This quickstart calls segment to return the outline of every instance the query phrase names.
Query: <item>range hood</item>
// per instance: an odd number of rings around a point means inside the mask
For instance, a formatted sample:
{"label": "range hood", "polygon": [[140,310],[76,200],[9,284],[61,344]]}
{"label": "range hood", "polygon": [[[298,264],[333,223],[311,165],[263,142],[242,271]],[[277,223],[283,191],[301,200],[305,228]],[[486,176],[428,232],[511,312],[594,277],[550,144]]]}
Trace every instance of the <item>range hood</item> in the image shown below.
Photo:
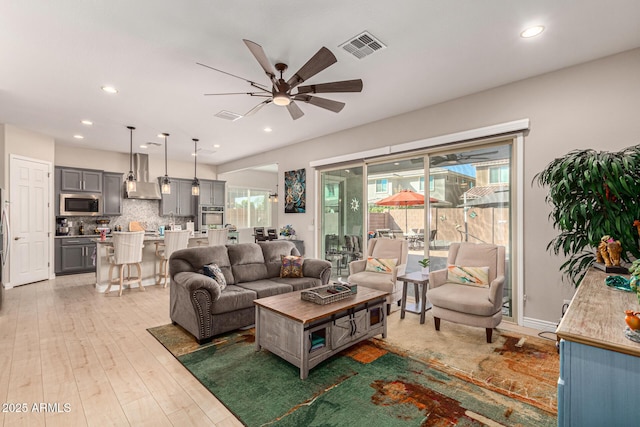
{"label": "range hood", "polygon": [[161,195],[159,185],[157,182],[149,182],[149,167],[148,155],[146,154],[135,153],[133,159],[133,171],[136,177],[136,190],[127,192],[127,198],[133,199],[161,200]]}

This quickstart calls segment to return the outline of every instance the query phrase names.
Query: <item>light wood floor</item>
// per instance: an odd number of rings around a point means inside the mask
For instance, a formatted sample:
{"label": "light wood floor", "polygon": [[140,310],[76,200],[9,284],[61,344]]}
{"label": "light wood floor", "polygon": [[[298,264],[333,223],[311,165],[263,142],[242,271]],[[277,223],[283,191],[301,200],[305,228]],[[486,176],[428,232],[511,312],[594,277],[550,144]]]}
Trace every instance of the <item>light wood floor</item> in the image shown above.
{"label": "light wood floor", "polygon": [[[73,426],[145,426],[242,426],[239,421],[172,356],[146,329],[169,323],[169,288],[150,286],[143,292],[137,289],[125,290],[121,298],[114,291],[107,296],[94,291],[95,274],[68,276],[6,290],[0,314],[0,405],[0,425],[15,427],[20,425]],[[39,407],[41,403],[50,404],[48,409]],[[14,412],[25,407],[27,412]]]}

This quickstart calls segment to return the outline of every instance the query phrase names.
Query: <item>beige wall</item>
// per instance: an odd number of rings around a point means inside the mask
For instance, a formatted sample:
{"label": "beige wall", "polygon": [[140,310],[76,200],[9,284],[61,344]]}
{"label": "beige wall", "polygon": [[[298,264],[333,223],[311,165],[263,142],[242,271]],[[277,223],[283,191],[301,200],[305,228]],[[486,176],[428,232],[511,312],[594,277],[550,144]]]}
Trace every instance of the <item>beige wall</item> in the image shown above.
{"label": "beige wall", "polygon": [[8,190],[10,186],[9,179],[9,159],[10,155],[16,155],[46,161],[54,164],[54,142],[53,138],[34,132],[22,129],[9,124],[4,124],[0,129],[2,129],[2,140],[0,140],[0,145],[3,151],[3,169],[2,178],[3,182],[0,185]]}
{"label": "beige wall", "polygon": [[549,322],[557,322],[560,316],[563,299],[572,297],[573,287],[562,283],[558,268],[563,261],[547,252],[546,245],[556,234],[547,219],[549,208],[544,204],[545,189],[530,185],[535,174],[541,170],[554,158],[578,148],[591,148],[599,150],[616,150],[640,143],[640,122],[637,118],[640,104],[640,48],[602,59],[513,83],[398,116],[218,166],[220,172],[244,168],[268,162],[279,162],[281,180],[283,171],[306,167],[308,189],[307,214],[280,214],[280,222],[292,223],[302,234],[308,251],[314,246],[315,233],[307,228],[312,225],[316,206],[314,194],[315,177],[308,161],[379,147],[423,139],[525,118],[530,118],[530,131],[526,134],[524,144],[524,291],[527,297],[524,307],[524,317]]}

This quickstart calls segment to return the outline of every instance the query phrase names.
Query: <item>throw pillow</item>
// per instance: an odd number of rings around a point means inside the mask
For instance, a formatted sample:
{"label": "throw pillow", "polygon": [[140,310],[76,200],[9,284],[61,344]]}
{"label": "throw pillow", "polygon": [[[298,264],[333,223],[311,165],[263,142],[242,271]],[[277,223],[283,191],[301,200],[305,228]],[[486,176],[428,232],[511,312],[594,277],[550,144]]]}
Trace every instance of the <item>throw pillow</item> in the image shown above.
{"label": "throw pillow", "polygon": [[303,267],[304,257],[300,256],[296,256],[290,255],[289,256],[281,255],[281,264],[280,278],[299,278],[304,277],[302,267]]}
{"label": "throw pillow", "polygon": [[210,277],[216,281],[223,291],[227,285],[225,277],[223,273],[217,264],[213,263],[211,264],[203,266],[203,270],[204,274]]}
{"label": "throw pillow", "polygon": [[488,288],[489,286],[489,267],[467,267],[463,266],[449,265],[448,270],[447,281],[455,283]]}
{"label": "throw pillow", "polygon": [[389,274],[393,271],[397,264],[397,258],[387,259],[380,258],[368,257],[366,263],[365,271],[375,272]]}

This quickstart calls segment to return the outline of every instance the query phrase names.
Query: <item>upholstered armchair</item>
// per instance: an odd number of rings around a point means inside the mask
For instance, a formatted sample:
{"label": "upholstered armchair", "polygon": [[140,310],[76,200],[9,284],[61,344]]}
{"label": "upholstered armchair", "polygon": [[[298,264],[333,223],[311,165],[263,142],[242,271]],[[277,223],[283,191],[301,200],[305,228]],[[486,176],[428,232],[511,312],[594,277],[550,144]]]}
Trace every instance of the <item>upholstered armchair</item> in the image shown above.
{"label": "upholstered armchair", "polygon": [[463,242],[450,244],[448,259],[448,268],[430,272],[428,298],[433,306],[432,311],[435,323],[435,329],[439,331],[441,319],[470,326],[486,328],[486,341],[491,344],[492,330],[502,321],[502,310],[503,288],[505,280],[505,247],[491,244],[476,244]]}
{"label": "upholstered armchair", "polygon": [[[408,255],[408,244],[407,240],[382,238],[373,238],[368,241],[367,256],[363,259],[350,262],[348,281],[362,286],[388,292],[390,294],[387,298],[387,313],[390,313],[391,305],[400,301],[402,294],[402,287],[397,281],[397,277],[405,273]],[[376,271],[375,264],[376,260],[391,260],[396,260],[394,267],[393,263],[389,264],[389,272]]]}

